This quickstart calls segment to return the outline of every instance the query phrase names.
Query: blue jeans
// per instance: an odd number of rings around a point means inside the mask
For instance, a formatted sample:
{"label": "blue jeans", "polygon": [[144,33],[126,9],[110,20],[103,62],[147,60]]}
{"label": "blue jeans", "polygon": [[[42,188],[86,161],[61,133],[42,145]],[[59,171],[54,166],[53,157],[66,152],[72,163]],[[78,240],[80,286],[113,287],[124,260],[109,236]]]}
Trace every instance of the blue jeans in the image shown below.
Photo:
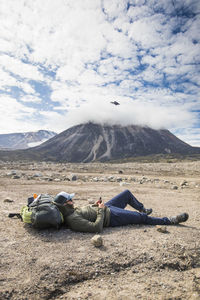
{"label": "blue jeans", "polygon": [[124,209],[127,205],[128,204],[137,210],[140,211],[144,208],[143,204],[139,202],[129,190],[125,190],[104,204],[109,208],[111,213],[110,220],[110,225],[111,227],[127,225],[132,224],[138,224],[159,225],[170,225],[170,221],[167,217],[161,218],[152,217],[147,215],[147,214],[134,211],[132,211]]}

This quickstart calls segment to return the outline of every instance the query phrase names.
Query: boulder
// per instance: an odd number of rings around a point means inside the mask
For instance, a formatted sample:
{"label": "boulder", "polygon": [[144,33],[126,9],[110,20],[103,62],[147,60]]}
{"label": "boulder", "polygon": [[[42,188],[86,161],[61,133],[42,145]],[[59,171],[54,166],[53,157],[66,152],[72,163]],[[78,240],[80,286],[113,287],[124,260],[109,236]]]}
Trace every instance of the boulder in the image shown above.
{"label": "boulder", "polygon": [[101,236],[100,235],[97,235],[93,236],[91,240],[92,244],[96,247],[101,247],[103,244],[103,240]]}

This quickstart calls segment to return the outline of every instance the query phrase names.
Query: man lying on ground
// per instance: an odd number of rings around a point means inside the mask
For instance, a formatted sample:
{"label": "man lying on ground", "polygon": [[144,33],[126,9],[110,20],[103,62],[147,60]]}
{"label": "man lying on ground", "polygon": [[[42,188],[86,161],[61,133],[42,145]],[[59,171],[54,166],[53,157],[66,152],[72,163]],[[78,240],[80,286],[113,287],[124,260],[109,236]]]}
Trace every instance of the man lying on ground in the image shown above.
{"label": "man lying on ground", "polygon": [[[89,205],[81,207],[74,207],[74,203],[73,200],[74,194],[70,194],[63,192],[56,195],[54,202],[57,206],[63,215],[65,224],[71,229],[75,231],[86,232],[102,232],[103,227],[111,227],[128,225],[133,224],[163,225],[174,225],[183,222],[187,221],[189,216],[187,213],[183,213],[174,217],[166,217],[160,218],[148,216],[152,213],[152,209],[146,209],[143,204],[139,202],[129,190],[125,190],[104,204],[100,201],[98,201],[93,205]],[[134,211],[125,209],[128,204],[132,207],[138,211]]]}

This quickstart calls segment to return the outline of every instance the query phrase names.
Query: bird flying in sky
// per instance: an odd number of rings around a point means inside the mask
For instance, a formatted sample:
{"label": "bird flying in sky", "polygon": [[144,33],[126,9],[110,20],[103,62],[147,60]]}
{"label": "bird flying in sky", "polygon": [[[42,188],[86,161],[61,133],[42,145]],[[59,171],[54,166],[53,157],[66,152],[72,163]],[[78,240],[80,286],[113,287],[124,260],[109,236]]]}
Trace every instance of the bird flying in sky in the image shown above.
{"label": "bird flying in sky", "polygon": [[111,101],[110,103],[114,104],[115,105],[120,105],[120,103],[116,101]]}

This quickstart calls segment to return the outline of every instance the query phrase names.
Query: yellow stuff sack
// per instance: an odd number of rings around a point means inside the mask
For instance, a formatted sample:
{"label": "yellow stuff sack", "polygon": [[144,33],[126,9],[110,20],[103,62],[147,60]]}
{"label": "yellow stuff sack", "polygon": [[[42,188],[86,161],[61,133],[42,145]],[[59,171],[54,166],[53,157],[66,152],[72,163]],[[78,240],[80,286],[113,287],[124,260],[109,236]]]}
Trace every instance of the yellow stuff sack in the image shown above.
{"label": "yellow stuff sack", "polygon": [[32,224],[30,223],[32,223],[31,219],[32,211],[29,211],[29,207],[27,206],[23,206],[21,210],[20,214],[24,223]]}

